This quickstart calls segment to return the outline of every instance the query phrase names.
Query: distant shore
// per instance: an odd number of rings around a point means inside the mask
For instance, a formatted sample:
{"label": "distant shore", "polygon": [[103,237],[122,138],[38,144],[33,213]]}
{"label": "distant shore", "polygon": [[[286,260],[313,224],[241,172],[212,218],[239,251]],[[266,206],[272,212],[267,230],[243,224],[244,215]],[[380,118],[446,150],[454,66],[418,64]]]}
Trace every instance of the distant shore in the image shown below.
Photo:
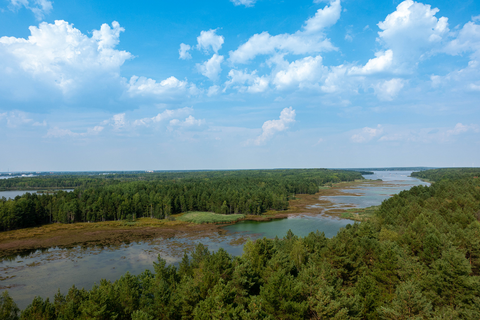
{"label": "distant shore", "polygon": [[[57,223],[44,225],[39,227],[29,228],[0,232],[0,259],[10,256],[53,247],[66,248],[78,246],[107,246],[139,241],[155,238],[168,238],[182,236],[189,234],[206,234],[223,231],[222,227],[227,224],[197,224],[174,220],[162,219],[140,218],[134,223],[123,221],[112,221],[89,223],[79,222],[71,224],[65,224]],[[293,215],[308,214],[322,214],[328,209],[327,215],[342,218],[351,219],[341,215],[349,208],[341,209],[335,208],[331,202],[325,199],[318,199],[322,196],[329,196],[342,195],[341,189],[353,186],[366,180],[359,180],[354,182],[341,182],[327,188],[321,188],[318,193],[312,195],[304,194],[296,195],[295,199],[289,201],[289,209],[284,211],[269,211],[261,215],[248,215],[244,218],[230,224],[248,220],[253,221],[270,221],[274,219],[283,219]],[[173,219],[181,215],[172,215]]]}

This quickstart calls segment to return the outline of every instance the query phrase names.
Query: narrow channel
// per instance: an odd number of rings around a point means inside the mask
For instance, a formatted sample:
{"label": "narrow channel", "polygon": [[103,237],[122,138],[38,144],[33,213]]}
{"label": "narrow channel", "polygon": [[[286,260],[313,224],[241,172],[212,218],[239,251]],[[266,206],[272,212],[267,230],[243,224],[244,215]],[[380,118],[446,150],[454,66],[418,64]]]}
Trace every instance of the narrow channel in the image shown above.
{"label": "narrow channel", "polygon": [[147,269],[153,270],[153,264],[159,254],[169,263],[179,263],[184,252],[193,249],[198,242],[207,245],[210,250],[215,251],[222,248],[233,255],[242,255],[244,242],[248,239],[283,237],[290,228],[297,236],[304,236],[313,231],[324,232],[327,237],[333,237],[340,229],[353,221],[330,215],[330,211],[345,208],[363,208],[379,204],[393,195],[417,185],[427,185],[429,184],[410,177],[410,171],[381,171],[365,176],[366,181],[341,190],[345,195],[328,197],[330,206],[317,205],[318,214],[292,215],[285,219],[275,220],[267,222],[245,221],[224,227],[222,231],[209,234],[193,234],[167,239],[160,238],[149,241],[131,243],[113,247],[77,248],[65,249],[52,248],[6,259],[0,260],[0,292],[8,290],[20,308],[24,308],[37,296],[52,299],[58,289],[65,294],[72,285],[89,290],[94,283],[104,279],[114,281],[127,272],[138,274]]}

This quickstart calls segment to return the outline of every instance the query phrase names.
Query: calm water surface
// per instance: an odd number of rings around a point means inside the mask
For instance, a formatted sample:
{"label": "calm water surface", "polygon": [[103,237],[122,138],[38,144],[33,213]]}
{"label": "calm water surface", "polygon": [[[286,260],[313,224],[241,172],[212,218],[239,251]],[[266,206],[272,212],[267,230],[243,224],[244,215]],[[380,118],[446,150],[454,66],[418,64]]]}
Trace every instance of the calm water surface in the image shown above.
{"label": "calm water surface", "polygon": [[[295,235],[304,236],[317,230],[324,233],[328,237],[332,237],[343,227],[353,221],[329,217],[323,214],[313,216],[304,215],[266,222],[246,221],[224,227],[221,232],[213,234],[202,233],[167,239],[156,239],[149,241],[132,243],[114,247],[60,249],[54,248],[0,261],[0,292],[7,289],[22,310],[37,296],[52,299],[59,288],[64,295],[73,284],[80,288],[90,289],[95,282],[105,279],[114,281],[127,272],[138,274],[147,269],[153,270],[153,264],[159,254],[169,263],[176,264],[181,260],[184,250],[191,251],[199,242],[207,245],[212,252],[222,248],[234,256],[241,255],[245,239],[284,237],[290,228]],[[361,208],[379,204],[392,195],[416,185],[427,184],[417,179],[408,177],[411,172],[399,171],[382,171],[364,177],[369,180],[353,188],[343,189],[344,195],[327,198],[338,208],[355,206]],[[372,180],[383,179],[383,184]]]}
{"label": "calm water surface", "polygon": [[[13,191],[0,191],[0,198],[4,197],[7,199],[13,199],[17,196],[21,196],[27,193],[41,195],[41,193],[38,193],[34,190],[26,190],[28,191],[22,190],[17,190]],[[56,190],[49,190],[52,191],[56,191],[60,190],[68,192],[74,191],[74,189],[60,189]]]}

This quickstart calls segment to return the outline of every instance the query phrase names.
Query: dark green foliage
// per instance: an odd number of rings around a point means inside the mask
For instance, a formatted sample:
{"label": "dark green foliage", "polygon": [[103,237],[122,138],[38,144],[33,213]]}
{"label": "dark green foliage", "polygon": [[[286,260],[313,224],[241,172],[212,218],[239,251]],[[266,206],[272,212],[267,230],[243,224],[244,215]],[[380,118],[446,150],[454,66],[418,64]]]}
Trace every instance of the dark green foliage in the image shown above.
{"label": "dark green foliage", "polygon": [[38,298],[21,314],[23,319],[342,319],[480,319],[480,224],[477,217],[480,207],[480,179],[472,178],[452,181],[443,180],[428,187],[415,187],[383,202],[372,219],[360,224],[349,225],[331,239],[326,239],[323,233],[312,233],[302,239],[290,232],[282,239],[262,239],[246,242],[242,257],[232,257],[222,249],[212,254],[200,243],[190,255],[185,255],[178,267],[169,266],[160,258],[154,265],[154,273],[147,271],[137,276],[128,274],[113,283],[104,281],[89,291],[72,288],[65,297],[58,293],[53,304]]}
{"label": "dark green foliage", "polygon": [[443,179],[447,179],[451,180],[467,178],[480,177],[480,168],[443,168],[441,169],[434,169],[416,172],[412,172],[411,176],[423,179],[427,179],[434,182],[439,181]]}
{"label": "dark green foliage", "polygon": [[140,217],[165,218],[173,214],[191,211],[203,211],[227,214],[239,213],[244,214],[261,214],[268,210],[284,210],[288,208],[288,201],[291,196],[302,193],[315,194],[324,183],[362,179],[361,173],[350,171],[315,169],[291,169],[287,170],[258,170],[190,172],[126,175],[99,177],[93,178],[88,176],[44,177],[9,179],[0,180],[0,186],[17,186],[30,187],[40,185],[77,187],[73,193],[60,191],[54,194],[46,194],[28,193],[13,200],[0,199],[0,230],[10,230],[20,228],[31,227],[53,222],[69,223],[90,221],[123,220],[133,221]]}
{"label": "dark green foliage", "polygon": [[13,300],[8,293],[8,291],[4,291],[0,296],[0,319],[9,320],[14,320],[18,319],[18,314],[20,310],[19,309],[16,304]]}

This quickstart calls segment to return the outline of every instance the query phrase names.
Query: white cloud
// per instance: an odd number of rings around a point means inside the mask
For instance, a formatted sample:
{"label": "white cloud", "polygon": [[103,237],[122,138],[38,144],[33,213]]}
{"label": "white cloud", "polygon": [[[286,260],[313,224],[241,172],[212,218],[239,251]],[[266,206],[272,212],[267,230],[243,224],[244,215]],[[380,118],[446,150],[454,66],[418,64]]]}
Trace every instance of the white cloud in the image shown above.
{"label": "white cloud", "polygon": [[340,17],[341,7],[340,0],[333,0],[335,1],[330,1],[330,5],[318,10],[317,11],[314,17],[308,19],[305,23],[303,28],[305,33],[316,33],[322,30],[335,24]]}
{"label": "white cloud", "polygon": [[217,29],[212,29],[208,31],[201,31],[200,36],[197,37],[197,49],[205,51],[207,54],[211,49],[214,53],[218,53],[218,52],[221,48],[224,42],[224,37],[222,36],[216,35],[216,33]]}
{"label": "white cloud", "polygon": [[231,51],[229,60],[234,63],[246,63],[254,58],[258,55],[270,55],[279,52],[286,52],[296,54],[306,54],[324,51],[336,50],[335,48],[325,36],[323,32],[324,29],[336,23],[340,16],[341,10],[340,0],[330,1],[330,5],[318,10],[314,17],[307,20],[301,30],[293,34],[282,34],[273,36],[266,32],[254,35],[245,43],[239,46],[237,50]]}
{"label": "white cloud", "polygon": [[273,137],[277,132],[285,131],[289,128],[289,124],[295,122],[295,118],[296,114],[294,109],[291,107],[282,109],[279,120],[269,120],[264,123],[262,127],[262,134],[252,142],[256,145],[261,145],[266,143],[266,141]]}
{"label": "white cloud", "polygon": [[184,60],[191,59],[192,57],[190,53],[188,52],[191,48],[191,46],[183,43],[180,44],[179,54],[179,58]]}
{"label": "white cloud", "polygon": [[174,110],[170,110],[168,109],[162,112],[151,118],[148,118],[138,119],[133,122],[134,127],[135,126],[149,126],[149,125],[158,123],[175,118],[183,116],[188,115],[193,112],[193,108],[189,107],[186,107]]}
{"label": "white cloud", "polygon": [[67,22],[62,20],[58,20],[53,24],[43,22],[37,27],[33,26],[29,27],[31,35],[27,38],[5,37],[0,37],[0,92],[3,98],[19,99],[24,100],[32,96],[38,104],[39,98],[46,95],[45,99],[51,99],[51,90],[58,91],[62,94],[69,96],[90,90],[102,91],[105,85],[121,87],[120,66],[128,59],[133,58],[129,52],[113,49],[119,42],[119,35],[124,30],[117,22],[113,22],[111,27],[106,24],[101,25],[100,30],[94,30],[91,38],[86,36]]}
{"label": "white cloud", "polygon": [[398,94],[400,91],[404,86],[405,81],[403,79],[395,78],[394,79],[383,81],[375,85],[374,84],[374,89],[375,93],[380,100],[388,101],[392,101]]}
{"label": "white cloud", "polygon": [[263,92],[268,89],[269,81],[266,77],[262,76],[262,77],[256,75],[256,69],[251,73],[246,72],[239,70],[231,69],[228,75],[230,80],[225,83],[225,87],[224,91],[231,87],[241,92],[258,93]]}
{"label": "white cloud", "polygon": [[125,118],[125,113],[120,113],[122,114],[117,114],[115,115],[111,118],[102,122],[101,125],[110,125],[115,129],[113,130],[118,130],[124,128],[127,124],[127,122]]}
{"label": "white cloud", "polygon": [[471,131],[478,133],[480,130],[478,125],[464,125],[461,123],[457,123],[455,127],[452,129],[446,131],[446,135],[448,136],[457,135]]}
{"label": "white cloud", "polygon": [[288,66],[285,70],[281,70],[276,73],[273,82],[276,85],[277,89],[281,89],[292,86],[292,85],[296,85],[301,87],[305,85],[304,83],[313,83],[318,82],[322,76],[325,71],[326,71],[322,64],[322,56],[317,56],[315,57],[308,57],[294,61],[288,65]]}
{"label": "white cloud", "polygon": [[29,118],[28,114],[22,111],[16,110],[12,111],[3,113],[0,114],[0,120],[5,119],[7,123],[7,126],[13,128],[23,125],[31,123],[33,120]]}
{"label": "white cloud", "polygon": [[342,65],[339,66],[331,67],[329,72],[321,88],[322,91],[328,93],[333,93],[338,92],[344,90],[347,83],[345,76],[347,72],[347,68]]}
{"label": "white cloud", "polygon": [[102,130],[103,132],[104,127],[100,126],[96,126],[92,128],[88,128],[86,132],[81,132],[81,133],[70,131],[72,130],[66,129],[61,129],[57,127],[52,128],[47,131],[46,137],[54,138],[69,137],[84,137],[98,135]]}
{"label": "white cloud", "polygon": [[47,123],[45,119],[43,122],[35,122],[31,125],[34,126],[41,126],[46,127],[47,125]]}
{"label": "white cloud", "polygon": [[256,0],[230,0],[235,6],[244,5],[246,7],[251,7],[255,4]]}
{"label": "white cloud", "polygon": [[169,124],[171,126],[188,127],[201,126],[207,122],[203,119],[196,119],[191,115],[190,115],[183,121],[176,119],[172,119]]}
{"label": "white cloud", "polygon": [[46,14],[47,14],[53,9],[52,2],[48,0],[10,0],[12,10],[13,9],[17,9],[21,7],[24,7],[29,10],[33,12],[37,20],[42,20]]}
{"label": "white cloud", "polygon": [[188,85],[187,81],[181,81],[176,78],[172,76],[160,82],[149,78],[144,77],[132,76],[128,84],[128,88],[127,92],[132,96],[158,96],[164,98],[172,98],[179,95],[183,94],[187,91]]}
{"label": "white cloud", "polygon": [[221,63],[223,62],[224,58],[224,57],[215,53],[210,59],[206,61],[202,64],[196,64],[197,68],[200,73],[208,78],[213,81],[217,80],[220,72],[221,72]]}
{"label": "white cloud", "polygon": [[384,21],[378,23],[378,27],[383,31],[378,32],[379,38],[377,39],[389,49],[393,50],[394,56],[401,60],[397,61],[399,70],[402,68],[410,69],[417,64],[418,60],[435,50],[439,49],[442,42],[449,31],[448,24],[448,19],[445,17],[438,18],[434,16],[440,11],[436,8],[432,9],[430,5],[420,3],[409,0],[405,0],[397,6],[396,11],[388,15]]}
{"label": "white cloud", "polygon": [[388,50],[384,52],[382,51],[375,53],[376,58],[370,59],[366,64],[366,65],[360,68],[358,67],[352,67],[349,73],[353,75],[368,75],[376,73],[385,71],[392,65],[393,55],[393,50]]}
{"label": "white cloud", "polygon": [[214,85],[210,87],[209,88],[207,94],[208,97],[213,96],[219,94],[220,90],[220,87],[218,85]]}
{"label": "white cloud", "polygon": [[383,133],[383,129],[381,125],[379,125],[375,128],[365,127],[358,132],[358,133],[354,134],[351,136],[351,140],[356,143],[362,143],[367,142],[380,135]]}

